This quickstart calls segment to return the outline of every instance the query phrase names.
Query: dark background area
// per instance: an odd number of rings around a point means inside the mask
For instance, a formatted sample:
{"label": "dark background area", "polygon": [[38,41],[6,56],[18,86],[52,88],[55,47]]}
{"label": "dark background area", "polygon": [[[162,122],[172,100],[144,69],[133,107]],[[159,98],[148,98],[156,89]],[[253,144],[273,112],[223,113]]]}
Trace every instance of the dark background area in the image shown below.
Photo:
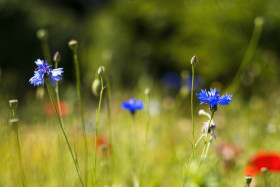
{"label": "dark background area", "polygon": [[167,72],[174,72],[179,74],[184,70],[190,71],[189,59],[194,55],[198,55],[199,63],[196,73],[204,79],[205,85],[209,85],[215,81],[221,83],[225,89],[230,84],[237,71],[244,56],[254,29],[254,19],[260,15],[264,20],[263,31],[257,49],[254,53],[254,58],[250,60],[250,64],[247,68],[249,73],[250,69],[257,69],[257,73],[249,84],[245,83],[240,89],[245,93],[249,93],[255,88],[273,87],[279,81],[279,61],[278,57],[279,45],[279,30],[280,16],[277,12],[279,5],[277,0],[221,1],[195,1],[181,0],[173,1],[163,0],[159,1],[121,0],[116,1],[110,0],[52,1],[41,0],[17,1],[5,1],[0,2],[0,25],[1,53],[0,58],[1,78],[0,86],[3,93],[8,93],[17,96],[17,93],[25,93],[33,87],[27,82],[32,77],[35,66],[34,62],[37,58],[44,59],[40,42],[36,36],[36,31],[44,27],[49,33],[48,42],[52,56],[57,51],[61,52],[62,59],[60,66],[65,68],[64,81],[70,83],[75,81],[72,59],[72,54],[67,44],[70,39],[76,39],[79,43],[79,58],[81,66],[83,84],[85,88],[89,88],[94,78],[97,66],[104,65],[112,75],[115,87],[124,88],[133,88],[142,76],[147,76],[151,79],[160,81],[162,76]]}

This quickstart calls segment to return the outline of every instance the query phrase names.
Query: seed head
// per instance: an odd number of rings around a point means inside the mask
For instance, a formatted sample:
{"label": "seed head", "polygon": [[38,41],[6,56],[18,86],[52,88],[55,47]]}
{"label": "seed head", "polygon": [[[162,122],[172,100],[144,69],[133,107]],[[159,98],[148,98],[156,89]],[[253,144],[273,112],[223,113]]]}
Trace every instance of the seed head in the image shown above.
{"label": "seed head", "polygon": [[197,57],[195,56],[194,55],[191,59],[190,63],[193,65],[195,65],[197,62]]}
{"label": "seed head", "polygon": [[250,176],[245,176],[245,181],[248,187],[250,185],[252,181],[252,177]]}
{"label": "seed head", "polygon": [[41,29],[37,31],[37,38],[40,40],[47,40],[48,36],[48,32],[44,29]]}
{"label": "seed head", "polygon": [[75,40],[70,40],[68,44],[71,50],[75,52],[77,51],[78,46],[78,42]]}
{"label": "seed head", "polygon": [[11,109],[14,110],[16,110],[18,105],[18,100],[16,99],[11,99],[13,100],[9,100],[9,104]]}

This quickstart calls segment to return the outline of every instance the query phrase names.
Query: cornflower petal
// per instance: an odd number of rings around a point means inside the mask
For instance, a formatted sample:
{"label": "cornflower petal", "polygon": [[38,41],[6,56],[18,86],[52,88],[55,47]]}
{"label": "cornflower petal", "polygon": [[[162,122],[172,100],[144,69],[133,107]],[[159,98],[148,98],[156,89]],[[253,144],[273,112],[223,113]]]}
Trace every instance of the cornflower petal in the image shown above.
{"label": "cornflower petal", "polygon": [[49,77],[53,86],[57,85],[56,84],[56,81],[62,80],[63,79],[59,76],[62,76],[63,70],[63,68],[51,69],[51,65],[47,65],[49,64],[43,61],[44,60],[37,59],[37,61],[35,61],[35,63],[38,67],[36,68],[34,72],[34,76],[28,81],[35,86],[39,86],[41,83],[44,87],[44,79]]}
{"label": "cornflower petal", "polygon": [[201,101],[200,104],[202,104],[206,102],[208,102],[208,94],[206,90],[207,89],[203,90],[201,88],[201,93],[199,94],[197,94],[199,100]]}
{"label": "cornflower petal", "polygon": [[228,105],[230,101],[234,100],[231,97],[233,96],[227,94],[220,96],[219,92],[221,92],[215,88],[214,89],[210,88],[210,91],[207,92],[206,90],[201,90],[201,93],[197,94],[199,101],[200,99],[200,104],[207,103],[212,107],[219,105]]}
{"label": "cornflower petal", "polygon": [[125,101],[122,102],[122,108],[126,110],[129,110],[130,112],[130,113],[134,114],[136,110],[142,110],[144,107],[144,105],[142,101],[141,100],[137,100],[132,98],[127,102]]}
{"label": "cornflower petal", "polygon": [[232,102],[232,97],[231,99],[232,95],[224,94],[226,95],[221,96],[219,102],[220,105],[228,105],[231,100]]}
{"label": "cornflower petal", "polygon": [[38,66],[45,64],[44,63],[44,61],[39,59],[38,58],[36,62],[35,60],[35,64]]}

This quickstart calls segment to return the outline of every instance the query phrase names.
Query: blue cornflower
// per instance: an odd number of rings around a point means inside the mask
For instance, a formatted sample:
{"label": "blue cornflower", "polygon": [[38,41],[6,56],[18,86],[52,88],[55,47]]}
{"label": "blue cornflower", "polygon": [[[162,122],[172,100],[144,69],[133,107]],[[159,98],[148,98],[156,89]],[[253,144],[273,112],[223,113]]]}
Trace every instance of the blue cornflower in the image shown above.
{"label": "blue cornflower", "polygon": [[34,72],[34,76],[28,81],[35,86],[39,86],[41,83],[44,87],[44,78],[48,78],[49,77],[53,86],[56,86],[56,81],[62,80],[62,78],[60,77],[64,71],[63,72],[63,68],[51,69],[51,66],[53,65],[48,65],[48,63],[43,61],[44,60],[37,59],[37,61],[35,61],[35,63],[38,67],[36,68]]}
{"label": "blue cornflower", "polygon": [[136,110],[142,110],[144,107],[144,105],[142,101],[141,100],[137,100],[133,98],[130,98],[128,102],[124,101],[122,103],[122,108],[126,110],[130,110],[128,111],[132,114],[134,114]]}
{"label": "blue cornflower", "polygon": [[210,110],[211,108],[215,110],[216,110],[218,104],[221,105],[228,105],[231,100],[232,102],[232,95],[230,95],[226,94],[221,96],[219,95],[219,91],[216,91],[216,87],[215,89],[210,88],[210,91],[207,92],[205,88],[205,90],[201,90],[201,93],[197,94],[198,98],[201,102],[200,104],[207,103],[210,105]]}

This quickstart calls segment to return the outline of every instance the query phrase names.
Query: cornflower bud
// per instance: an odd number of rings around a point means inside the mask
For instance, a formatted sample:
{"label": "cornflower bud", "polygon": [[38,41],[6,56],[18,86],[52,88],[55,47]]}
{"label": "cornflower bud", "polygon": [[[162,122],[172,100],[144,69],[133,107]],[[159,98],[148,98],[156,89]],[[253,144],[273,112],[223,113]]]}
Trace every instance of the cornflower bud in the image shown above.
{"label": "cornflower bud", "polygon": [[54,62],[55,62],[59,63],[61,59],[61,55],[60,55],[59,51],[57,51],[54,56],[53,58]]}
{"label": "cornflower bud", "polygon": [[97,97],[99,95],[101,88],[101,84],[99,79],[97,78],[93,81],[92,86],[92,90],[93,94]]}
{"label": "cornflower bud", "polygon": [[37,38],[41,40],[47,40],[48,36],[48,33],[45,29],[41,29],[37,31]]}
{"label": "cornflower bud", "polygon": [[100,66],[98,70],[98,75],[102,75],[103,74],[105,70],[104,66]]}
{"label": "cornflower bud", "polygon": [[193,65],[195,65],[197,63],[197,59],[196,56],[193,56],[191,59],[190,63]]}
{"label": "cornflower bud", "polygon": [[68,45],[72,51],[76,52],[78,47],[78,42],[75,40],[70,40],[68,44]]}

